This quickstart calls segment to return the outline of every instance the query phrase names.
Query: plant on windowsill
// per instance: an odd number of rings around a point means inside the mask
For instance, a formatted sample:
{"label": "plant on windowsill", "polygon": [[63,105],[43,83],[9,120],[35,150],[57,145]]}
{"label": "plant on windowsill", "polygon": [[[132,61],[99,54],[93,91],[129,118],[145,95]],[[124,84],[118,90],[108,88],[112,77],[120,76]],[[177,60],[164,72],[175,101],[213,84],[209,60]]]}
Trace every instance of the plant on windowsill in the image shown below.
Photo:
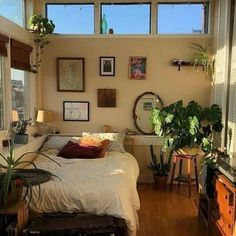
{"label": "plant on windowsill", "polygon": [[16,122],[15,123],[15,128],[14,126],[15,131],[14,131],[15,133],[14,142],[20,144],[24,144],[28,143],[28,134],[26,133],[27,129],[27,126],[30,124],[31,120],[31,119],[27,120],[20,120]]}
{"label": "plant on windowsill", "polygon": [[156,190],[166,190],[167,188],[167,180],[168,178],[171,165],[171,156],[169,155],[168,159],[166,162],[164,155],[164,153],[161,149],[160,152],[160,158],[159,156],[160,162],[158,162],[156,154],[154,154],[153,147],[154,146],[150,145],[151,159],[151,161],[148,166],[149,170],[151,170],[153,173],[154,185]]}
{"label": "plant on windowsill", "polygon": [[33,73],[37,73],[41,64],[42,60],[42,56],[44,51],[44,47],[48,44],[49,44],[48,36],[54,32],[55,25],[54,24],[52,20],[50,20],[46,17],[44,17],[40,15],[34,15],[30,17],[29,21],[30,29],[35,35],[35,39],[34,39],[36,55],[34,68],[32,70]]}
{"label": "plant on windowsill", "polygon": [[[31,161],[23,159],[26,155],[32,154],[36,154],[41,155],[60,165],[60,164],[48,156],[42,153],[38,152],[28,152],[24,153],[17,158],[15,158],[14,153],[14,130],[10,128],[9,137],[9,143],[7,156],[0,153],[0,208],[5,208],[10,207],[17,203],[21,198],[23,186],[27,188],[24,198],[25,198],[29,191],[30,194],[29,199],[29,203],[30,201],[32,193],[32,185],[39,185],[39,198],[40,196],[40,184],[44,181],[49,180],[52,175],[50,172],[43,170],[37,168],[35,164]],[[24,169],[20,167],[26,164],[31,165],[35,168],[33,169]],[[32,177],[32,172],[36,177],[34,180]]]}

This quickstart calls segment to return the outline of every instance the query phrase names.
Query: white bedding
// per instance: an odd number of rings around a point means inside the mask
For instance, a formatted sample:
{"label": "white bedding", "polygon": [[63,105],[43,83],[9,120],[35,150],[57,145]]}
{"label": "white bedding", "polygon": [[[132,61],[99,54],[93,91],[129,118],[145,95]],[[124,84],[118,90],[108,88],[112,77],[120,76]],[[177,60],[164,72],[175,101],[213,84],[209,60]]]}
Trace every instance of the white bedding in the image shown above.
{"label": "white bedding", "polygon": [[55,177],[51,181],[41,184],[41,194],[40,201],[38,201],[38,187],[33,187],[33,197],[30,205],[31,209],[37,212],[86,212],[101,215],[111,215],[124,218],[130,231],[130,235],[136,235],[136,231],[138,224],[137,210],[139,209],[140,205],[139,199],[136,187],[136,183],[139,172],[138,164],[134,157],[129,153],[109,152],[104,158],[94,159],[66,159],[53,155],[48,155],[62,165],[62,167],[42,156],[38,156],[34,163],[39,168],[47,170],[58,176],[61,180]]}

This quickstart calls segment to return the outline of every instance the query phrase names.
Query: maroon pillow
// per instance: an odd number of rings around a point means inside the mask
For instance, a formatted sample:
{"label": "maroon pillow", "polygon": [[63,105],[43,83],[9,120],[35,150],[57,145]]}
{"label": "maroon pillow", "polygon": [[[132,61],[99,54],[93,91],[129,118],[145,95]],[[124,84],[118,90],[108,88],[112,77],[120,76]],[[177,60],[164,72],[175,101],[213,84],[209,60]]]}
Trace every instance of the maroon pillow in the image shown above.
{"label": "maroon pillow", "polygon": [[81,146],[77,143],[76,143],[69,141],[60,151],[57,156],[63,157],[69,159],[79,158],[80,159],[89,159],[98,158],[101,151],[101,149],[97,147],[85,147]]}

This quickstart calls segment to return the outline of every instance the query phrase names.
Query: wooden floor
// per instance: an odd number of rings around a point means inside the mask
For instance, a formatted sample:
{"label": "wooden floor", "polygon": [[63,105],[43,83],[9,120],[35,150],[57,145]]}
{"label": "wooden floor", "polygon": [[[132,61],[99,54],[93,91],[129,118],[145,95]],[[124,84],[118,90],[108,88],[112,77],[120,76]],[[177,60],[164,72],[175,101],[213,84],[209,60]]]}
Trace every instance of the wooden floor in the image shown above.
{"label": "wooden floor", "polygon": [[184,186],[178,191],[175,185],[172,192],[166,191],[158,191],[154,190],[152,184],[139,184],[138,187],[139,196],[140,198],[141,208],[138,213],[140,226],[137,236],[207,236],[207,231],[205,226],[202,220],[198,218],[196,205],[195,205],[194,201],[197,197],[196,191],[193,187],[192,191],[193,195],[190,199],[188,196],[187,188]]}

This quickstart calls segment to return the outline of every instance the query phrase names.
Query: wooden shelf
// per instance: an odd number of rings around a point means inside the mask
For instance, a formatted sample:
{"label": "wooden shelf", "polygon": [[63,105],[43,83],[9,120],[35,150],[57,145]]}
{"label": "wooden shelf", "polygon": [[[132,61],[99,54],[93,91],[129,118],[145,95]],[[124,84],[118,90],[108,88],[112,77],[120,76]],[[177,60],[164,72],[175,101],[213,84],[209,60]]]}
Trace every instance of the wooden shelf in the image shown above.
{"label": "wooden shelf", "polygon": [[192,63],[191,62],[178,59],[175,59],[171,61],[171,64],[174,66],[178,66],[178,71],[180,71],[181,66],[192,66]]}

